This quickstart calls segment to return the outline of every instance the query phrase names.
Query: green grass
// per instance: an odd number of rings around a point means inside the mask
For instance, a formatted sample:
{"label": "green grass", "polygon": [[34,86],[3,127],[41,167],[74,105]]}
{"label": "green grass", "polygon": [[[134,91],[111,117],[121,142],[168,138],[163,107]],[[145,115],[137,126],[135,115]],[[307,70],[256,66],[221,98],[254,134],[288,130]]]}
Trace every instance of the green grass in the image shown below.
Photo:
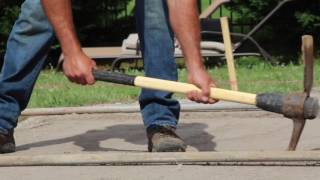
{"label": "green grass", "polygon": [[[70,106],[77,106],[97,104],[123,102],[132,102],[137,101],[140,89],[135,87],[126,86],[101,82],[96,83],[94,86],[82,86],[71,83],[64,77],[63,73],[52,70],[44,70],[41,74],[36,84],[29,107],[47,107]],[[271,66],[262,62],[260,59],[244,58],[237,61],[237,74],[239,87],[240,91],[255,93],[270,92],[287,92],[302,91],[303,75],[303,66],[287,65],[289,66]],[[219,88],[229,89],[227,68],[225,67],[210,69],[208,70],[217,83]],[[320,87],[320,61],[318,60],[316,65],[315,86]],[[184,68],[179,71],[179,80],[185,82],[186,80],[187,73]],[[131,70],[127,73],[137,75],[142,75],[142,72]],[[184,98],[184,95],[177,95],[178,98]]]}
{"label": "green grass", "polygon": [[47,70],[42,72],[36,84],[33,94],[31,98],[30,107],[46,107],[69,106],[78,106],[92,104],[110,103],[128,101],[132,101],[136,100],[138,93],[138,88],[130,87],[114,84],[99,82],[92,86],[82,86],[71,83],[64,77],[63,73],[50,70]]}
{"label": "green grass", "polygon": [[[210,4],[208,0],[202,0],[201,6],[202,11],[204,11]],[[229,17],[230,15],[230,11],[226,8],[224,7],[226,6],[222,6],[222,16],[226,16]],[[217,11],[213,13],[211,17],[215,19],[218,18],[220,18],[220,9],[217,10]]]}
{"label": "green grass", "polygon": [[[302,90],[303,76],[303,67],[293,65],[272,67],[268,65],[261,64],[250,68],[237,66],[237,77],[240,91],[256,93],[267,92],[284,92],[297,91]],[[227,69],[225,68],[214,69],[208,70],[212,76],[216,80],[219,87],[229,89]],[[319,85],[319,76],[316,80],[318,87]],[[317,74],[319,74],[319,64],[317,67]],[[183,73],[186,74],[185,70]]]}

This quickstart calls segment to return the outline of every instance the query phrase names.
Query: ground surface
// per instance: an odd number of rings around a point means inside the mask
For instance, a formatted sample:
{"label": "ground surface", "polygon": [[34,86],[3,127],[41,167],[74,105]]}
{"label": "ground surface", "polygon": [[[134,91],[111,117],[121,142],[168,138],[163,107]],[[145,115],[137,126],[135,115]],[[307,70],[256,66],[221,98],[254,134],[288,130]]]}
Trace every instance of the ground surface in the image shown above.
{"label": "ground surface", "polygon": [[[119,151],[142,152],[147,150],[145,134],[140,113],[117,113],[115,114],[93,114],[54,116],[29,117],[20,123],[16,131],[17,151],[14,155],[31,155],[65,153],[102,152]],[[296,180],[307,179],[314,180],[320,177],[319,167],[281,167],[247,166],[215,166],[164,165],[160,166],[98,166],[76,167],[20,167],[0,168],[1,180],[40,180],[44,179],[49,180],[63,179],[70,180],[118,180],[123,179],[128,180],[135,179],[139,180],[148,179],[212,179],[235,180],[246,180],[250,179],[259,180]],[[182,112],[178,132],[188,145],[188,151],[226,151],[285,150],[288,144],[291,134],[292,122],[276,114],[259,111],[238,111],[231,112],[227,111],[211,112]],[[298,147],[299,150],[320,150],[320,135],[320,118],[316,120],[308,122]]]}

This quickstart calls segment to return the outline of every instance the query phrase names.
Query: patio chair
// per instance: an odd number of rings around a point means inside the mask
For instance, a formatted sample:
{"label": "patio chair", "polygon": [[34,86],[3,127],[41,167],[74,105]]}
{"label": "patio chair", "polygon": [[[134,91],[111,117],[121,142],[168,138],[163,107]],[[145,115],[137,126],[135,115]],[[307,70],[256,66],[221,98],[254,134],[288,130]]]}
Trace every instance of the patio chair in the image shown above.
{"label": "patio chair", "polygon": [[[135,60],[142,59],[139,42],[138,34],[134,33],[129,35],[127,38],[123,40],[121,47],[86,47],[82,48],[83,52],[89,57],[96,60],[103,59],[103,60],[108,59],[112,60],[111,67],[112,71],[119,70],[122,62],[131,61]],[[220,51],[224,48],[222,43],[219,43],[210,49],[205,49],[201,50],[201,53],[204,58],[213,57],[225,57]],[[175,58],[183,58],[183,54],[177,41],[175,44],[175,50],[174,54]],[[58,61],[58,68],[60,68],[64,59],[63,53],[61,54]],[[238,53],[234,56],[244,56],[244,53]]]}
{"label": "patio chair", "polygon": [[[236,33],[231,32],[230,35],[241,40],[233,44],[233,51],[235,57],[248,56],[262,56],[266,61],[272,62],[272,56],[264,49],[262,47],[252,36],[254,34],[265,24],[268,19],[272,16],[284,5],[289,2],[295,0],[279,0],[279,2],[274,9],[269,12],[254,28],[246,34]],[[224,4],[232,2],[232,0],[214,0],[212,4],[208,5],[210,6],[202,12],[199,17],[202,25],[202,29],[201,34],[202,36],[209,35],[213,35],[222,37],[221,26],[219,20],[212,20],[210,17],[214,12]],[[225,58],[224,52],[225,53],[224,45],[221,38],[215,38],[211,40],[205,39],[201,40],[201,54],[204,59],[209,59],[214,57]],[[250,42],[256,47],[258,52],[240,52],[239,50],[247,40]],[[122,62],[129,59],[123,58],[117,58],[112,64],[112,70],[119,68]],[[175,52],[175,57],[178,58],[183,57],[180,49],[176,47]],[[131,43],[134,44],[135,40]]]}
{"label": "patio chair", "polygon": [[[142,59],[141,53],[139,49],[139,42],[137,34],[129,34],[128,38],[123,40],[121,47],[88,47],[82,48],[85,54],[91,58],[96,60],[101,59],[112,59],[113,61],[111,67],[112,71],[120,68],[122,62],[127,61],[131,61],[137,59]],[[215,57],[224,57],[224,44],[220,42],[202,42],[201,45],[204,48],[201,53],[204,58]],[[223,4],[231,0],[215,0],[199,17],[206,17],[213,13],[213,12]],[[176,44],[175,52],[174,54],[176,58],[183,58],[182,52],[177,43]],[[61,54],[58,61],[58,68],[60,68],[64,58],[63,54]],[[235,56],[240,56],[249,55],[251,54],[237,53],[236,52]],[[250,55],[260,55],[256,53]]]}
{"label": "patio chair", "polygon": [[[139,42],[138,35],[136,34],[130,34],[127,39],[123,40],[122,46],[121,48],[123,53],[130,54],[135,54],[135,56],[133,57],[124,55],[120,56],[113,61],[111,67],[112,71],[119,69],[122,63],[129,60],[129,61],[133,59],[141,59],[141,53],[139,49]],[[224,50],[224,44],[221,42],[208,42],[201,42],[201,55],[204,59],[216,57],[214,58],[223,58],[225,57]],[[174,54],[175,58],[183,58],[183,54],[181,49],[180,48],[178,41],[175,41],[175,49]],[[260,56],[260,54],[256,53],[234,53],[235,58],[236,57],[247,56]]]}
{"label": "patio chair", "polygon": [[[256,25],[255,25],[253,29],[246,34],[236,33],[230,33],[232,37],[235,37],[241,39],[233,45],[234,49],[233,50],[235,54],[237,53],[239,49],[246,41],[250,41],[257,49],[260,55],[264,57],[264,59],[271,61],[272,58],[270,54],[265,50],[262,47],[252,36],[253,35],[272,17],[282,6],[289,2],[293,1],[295,0],[279,0],[278,4]],[[231,0],[215,0],[208,8],[201,13],[200,18],[203,30],[202,33],[201,31],[202,36],[211,35],[220,36],[220,38],[222,34],[221,32],[219,20],[215,20],[210,18],[211,15],[222,5],[233,1]],[[202,41],[202,49],[211,48],[211,47],[216,45],[217,42],[206,39]]]}

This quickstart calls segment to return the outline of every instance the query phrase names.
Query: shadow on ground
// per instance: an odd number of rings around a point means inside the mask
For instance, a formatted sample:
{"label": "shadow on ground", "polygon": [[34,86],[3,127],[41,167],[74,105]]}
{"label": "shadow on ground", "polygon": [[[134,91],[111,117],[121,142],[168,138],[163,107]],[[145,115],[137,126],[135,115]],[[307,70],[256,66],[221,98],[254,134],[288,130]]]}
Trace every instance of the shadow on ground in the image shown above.
{"label": "shadow on ground", "polygon": [[[103,141],[114,138],[118,139],[122,139],[126,142],[139,145],[143,145],[147,144],[146,134],[143,125],[116,125],[114,126],[109,126],[102,130],[91,130],[81,134],[63,138],[43,141],[26,144],[18,146],[16,150],[21,151],[26,150],[34,148],[43,147],[67,143],[72,143],[77,146],[81,147],[85,151],[89,152],[96,151],[129,151],[127,150],[116,149],[111,147],[109,148],[101,147],[100,144]],[[185,141],[188,145],[193,147],[200,151],[214,151],[216,144],[213,140],[214,136],[210,134],[206,131],[207,125],[202,123],[189,123],[191,124],[181,123],[178,128],[178,133]]]}

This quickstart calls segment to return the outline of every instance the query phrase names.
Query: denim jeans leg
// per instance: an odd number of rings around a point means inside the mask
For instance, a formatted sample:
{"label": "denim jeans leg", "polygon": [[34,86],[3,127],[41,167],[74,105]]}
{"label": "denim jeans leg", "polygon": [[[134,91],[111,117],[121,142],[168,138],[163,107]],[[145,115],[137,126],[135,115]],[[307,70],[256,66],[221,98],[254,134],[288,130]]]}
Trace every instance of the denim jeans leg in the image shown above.
{"label": "denim jeans leg", "polygon": [[[174,54],[174,35],[170,26],[167,7],[166,0],[136,0],[136,12],[138,32],[141,43],[141,47],[144,61],[145,76],[169,80],[177,81],[177,69]],[[143,89],[140,95],[139,100],[145,127],[148,127],[154,125],[167,125],[175,128],[177,125],[179,117],[180,108],[179,101],[172,99],[172,93],[160,91]]]}
{"label": "denim jeans leg", "polygon": [[19,18],[15,23],[7,43],[7,50],[5,55],[3,67],[0,76],[0,133],[8,133],[8,131],[16,127],[17,123],[17,118],[26,107],[30,98],[34,84],[42,68],[54,35],[52,28],[47,19],[42,8],[40,0],[26,0],[21,7],[21,12]]}

